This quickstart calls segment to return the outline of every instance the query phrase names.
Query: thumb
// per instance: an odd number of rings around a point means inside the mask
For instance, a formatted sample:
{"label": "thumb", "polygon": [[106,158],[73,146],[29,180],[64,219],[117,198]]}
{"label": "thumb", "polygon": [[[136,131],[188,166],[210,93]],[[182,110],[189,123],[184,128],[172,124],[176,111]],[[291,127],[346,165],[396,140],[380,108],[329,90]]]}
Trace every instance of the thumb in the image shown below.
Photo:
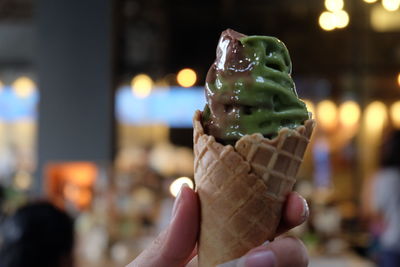
{"label": "thumb", "polygon": [[192,253],[195,247],[197,241],[199,229],[199,203],[197,194],[186,185],[184,185],[176,199],[174,204],[173,213],[170,225],[153,241],[151,245],[147,248],[133,261],[126,267],[136,267],[149,266],[153,267],[164,266],[181,266],[185,264],[193,257]]}
{"label": "thumb", "polygon": [[303,243],[298,239],[291,237],[285,237],[283,238],[278,238],[272,242],[270,242],[250,250],[247,254],[240,258],[217,266],[218,267],[256,267],[260,266],[267,267],[304,267],[308,266],[308,256],[307,251]]}

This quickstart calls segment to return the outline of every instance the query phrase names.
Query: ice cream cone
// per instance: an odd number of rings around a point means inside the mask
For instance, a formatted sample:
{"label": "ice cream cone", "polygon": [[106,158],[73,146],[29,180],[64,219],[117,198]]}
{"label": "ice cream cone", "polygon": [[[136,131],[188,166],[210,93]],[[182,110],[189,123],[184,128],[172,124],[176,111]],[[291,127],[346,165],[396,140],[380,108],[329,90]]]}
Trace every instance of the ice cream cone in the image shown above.
{"label": "ice cream cone", "polygon": [[218,143],[213,136],[205,135],[201,120],[201,111],[196,111],[193,121],[194,127],[195,181],[201,204],[201,225],[198,251],[200,267],[214,266],[242,256],[252,248],[274,238],[276,229],[280,220],[283,203],[287,195],[291,191],[306,148],[314,126],[314,120],[309,120],[295,130],[285,128],[278,132],[278,136],[272,140],[265,138],[260,134],[246,135],[236,142],[235,147]]}

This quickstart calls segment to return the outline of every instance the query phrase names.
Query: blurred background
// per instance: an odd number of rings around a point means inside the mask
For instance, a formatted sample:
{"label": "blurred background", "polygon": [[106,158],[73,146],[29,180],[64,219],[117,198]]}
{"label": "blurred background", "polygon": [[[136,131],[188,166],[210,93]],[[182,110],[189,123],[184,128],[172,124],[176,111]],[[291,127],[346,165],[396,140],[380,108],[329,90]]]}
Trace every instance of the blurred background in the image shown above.
{"label": "blurred background", "polygon": [[206,74],[215,57],[216,46],[221,31],[230,28],[249,35],[272,35],[282,40],[289,49],[293,63],[293,75],[299,96],[305,101],[318,124],[298,176],[296,188],[309,202],[311,211],[310,221],[292,231],[306,242],[311,258],[311,266],[375,266],[381,245],[378,240],[384,229],[372,207],[373,183],[374,176],[381,166],[383,140],[400,126],[400,0],[249,0],[245,1],[225,0],[209,1],[117,0],[60,1],[42,0],[2,0],[0,5],[0,216],[4,219],[21,206],[36,199],[47,199],[70,214],[75,220],[75,256],[78,266],[121,266],[133,259],[168,222],[174,198],[182,183],[193,183],[192,116],[196,109],[202,109],[205,103],[203,87]]}

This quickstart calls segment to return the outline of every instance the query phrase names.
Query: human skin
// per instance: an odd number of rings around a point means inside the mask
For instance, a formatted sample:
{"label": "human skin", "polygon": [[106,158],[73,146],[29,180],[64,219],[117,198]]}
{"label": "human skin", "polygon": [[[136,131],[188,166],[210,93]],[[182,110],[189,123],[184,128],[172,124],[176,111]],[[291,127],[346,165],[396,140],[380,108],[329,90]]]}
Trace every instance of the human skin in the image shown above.
{"label": "human skin", "polygon": [[[196,248],[200,224],[200,209],[198,196],[193,190],[184,185],[174,204],[171,222],[167,228],[135,259],[126,267],[159,267],[166,266],[177,267],[184,266],[189,262],[197,255]],[[282,215],[282,219],[277,231],[277,238],[273,241],[250,250],[245,256],[228,266],[236,266],[255,267],[259,266],[292,267],[290,266],[304,267],[308,265],[308,259],[307,252],[301,241],[293,237],[278,237],[278,236],[303,223],[308,217],[309,213],[307,203],[299,194],[293,192],[288,195]],[[290,253],[290,257],[286,256]]]}

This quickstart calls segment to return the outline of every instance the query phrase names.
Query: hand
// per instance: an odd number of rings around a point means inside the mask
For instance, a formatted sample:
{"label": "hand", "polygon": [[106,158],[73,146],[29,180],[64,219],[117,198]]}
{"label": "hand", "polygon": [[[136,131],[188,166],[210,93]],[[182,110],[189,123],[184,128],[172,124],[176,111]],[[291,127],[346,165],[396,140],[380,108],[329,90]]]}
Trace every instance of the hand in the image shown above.
{"label": "hand", "polygon": [[[174,267],[183,266],[189,262],[196,254],[196,246],[199,229],[199,202],[197,194],[187,186],[183,186],[180,193],[175,201],[172,213],[172,217],[170,225],[156,238],[150,246],[146,249],[132,262],[126,267],[157,267],[170,266]],[[232,266],[240,266],[253,267],[260,266],[289,267],[293,266],[300,267],[307,266],[308,262],[308,258],[306,250],[303,244],[298,239],[290,237],[279,238],[269,243],[250,250],[246,255],[239,259],[220,265],[225,267]],[[308,218],[309,213],[306,201],[298,194],[293,192],[289,194],[285,204],[282,219],[277,231],[278,235],[287,231],[292,228],[301,224]]]}

